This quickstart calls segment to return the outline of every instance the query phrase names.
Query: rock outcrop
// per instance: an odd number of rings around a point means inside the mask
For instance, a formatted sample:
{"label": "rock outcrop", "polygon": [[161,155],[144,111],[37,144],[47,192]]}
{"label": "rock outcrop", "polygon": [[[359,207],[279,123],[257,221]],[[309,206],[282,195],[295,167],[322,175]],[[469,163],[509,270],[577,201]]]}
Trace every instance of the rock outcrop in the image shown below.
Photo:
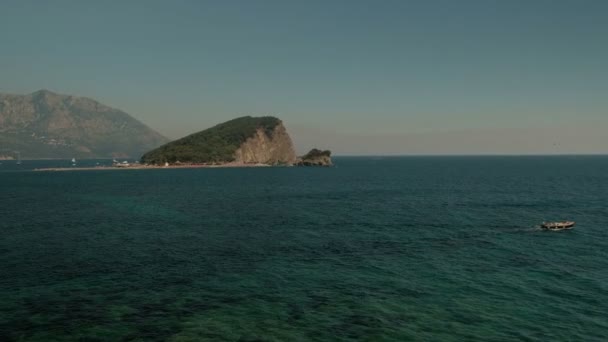
{"label": "rock outcrop", "polygon": [[327,150],[324,151],[314,148],[296,161],[296,166],[319,166],[328,167],[333,165],[331,158],[331,151]]}

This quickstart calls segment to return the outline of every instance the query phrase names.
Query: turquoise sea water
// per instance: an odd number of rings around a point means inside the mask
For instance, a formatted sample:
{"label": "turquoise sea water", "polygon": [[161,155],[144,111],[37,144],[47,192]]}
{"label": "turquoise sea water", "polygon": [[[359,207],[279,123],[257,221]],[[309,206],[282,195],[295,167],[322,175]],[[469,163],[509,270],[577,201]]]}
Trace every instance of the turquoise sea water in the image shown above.
{"label": "turquoise sea water", "polygon": [[[0,169],[0,341],[368,341],[557,341],[604,341],[608,339],[608,157],[566,157],[461,157],[335,158],[337,168],[271,168],[33,172],[17,170],[45,166],[55,166],[60,162],[2,162]],[[571,219],[578,222],[573,231],[543,232],[535,226],[548,219]]]}

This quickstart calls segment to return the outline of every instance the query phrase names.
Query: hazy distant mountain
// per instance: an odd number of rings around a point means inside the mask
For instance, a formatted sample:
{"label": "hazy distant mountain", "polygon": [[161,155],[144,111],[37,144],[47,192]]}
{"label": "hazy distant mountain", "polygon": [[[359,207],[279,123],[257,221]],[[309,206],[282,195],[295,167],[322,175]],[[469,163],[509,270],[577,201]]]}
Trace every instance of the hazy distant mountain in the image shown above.
{"label": "hazy distant mountain", "polygon": [[21,152],[21,158],[98,158],[121,157],[139,157],[145,152],[165,143],[169,140],[123,111],[106,106],[88,98],[57,94],[46,90],[42,90],[26,95],[18,95],[0,94],[0,157],[8,158],[15,155],[16,151]]}

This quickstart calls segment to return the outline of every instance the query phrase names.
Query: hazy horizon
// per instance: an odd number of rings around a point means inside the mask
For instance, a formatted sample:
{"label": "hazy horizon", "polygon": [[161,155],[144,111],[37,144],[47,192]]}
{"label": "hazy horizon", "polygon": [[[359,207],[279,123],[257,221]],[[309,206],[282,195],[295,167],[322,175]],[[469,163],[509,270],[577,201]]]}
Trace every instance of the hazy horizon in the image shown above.
{"label": "hazy horizon", "polygon": [[379,3],[363,1],[273,1],[255,2],[177,1],[130,1],[123,3],[101,3],[89,1],[64,1],[47,2],[5,0],[0,17],[0,36],[4,42],[0,56],[0,92],[24,94],[41,89],[91,98],[128,113],[168,138],[178,138],[236,117],[272,115],[283,119],[300,154],[313,147],[333,150],[335,155],[487,155],[608,154],[608,86],[607,3],[603,1],[386,1]]}

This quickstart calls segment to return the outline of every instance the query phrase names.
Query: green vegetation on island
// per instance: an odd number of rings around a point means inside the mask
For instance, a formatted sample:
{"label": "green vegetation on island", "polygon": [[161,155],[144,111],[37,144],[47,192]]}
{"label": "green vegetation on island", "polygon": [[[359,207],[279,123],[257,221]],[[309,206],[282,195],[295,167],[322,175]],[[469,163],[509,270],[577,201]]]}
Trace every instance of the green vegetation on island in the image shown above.
{"label": "green vegetation on island", "polygon": [[249,138],[255,135],[257,129],[264,129],[267,136],[271,135],[276,126],[282,122],[273,116],[257,117],[245,116],[228,121],[202,131],[171,142],[164,145],[143,155],[141,159],[142,163],[152,164],[177,163],[175,162],[211,164],[231,162],[235,160],[235,151]]}

